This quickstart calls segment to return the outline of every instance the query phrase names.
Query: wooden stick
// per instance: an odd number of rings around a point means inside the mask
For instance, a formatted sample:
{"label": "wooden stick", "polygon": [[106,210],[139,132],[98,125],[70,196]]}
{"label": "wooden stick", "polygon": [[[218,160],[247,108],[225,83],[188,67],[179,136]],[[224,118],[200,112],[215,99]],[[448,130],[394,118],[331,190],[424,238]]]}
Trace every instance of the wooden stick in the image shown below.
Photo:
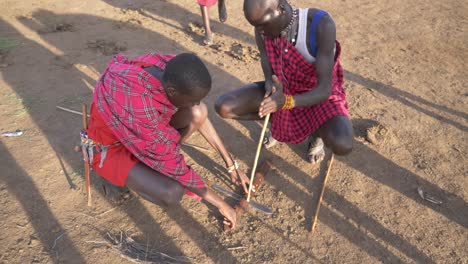
{"label": "wooden stick", "polygon": [[[75,114],[82,116],[84,114],[77,111],[63,107],[59,106],[57,106],[55,107],[61,110]],[[87,117],[90,117],[89,113],[88,115],[87,113]]]}
{"label": "wooden stick", "polygon": [[[92,206],[92,200],[90,184],[90,166],[88,158],[87,158],[85,154],[84,159],[85,179],[85,190],[86,188],[88,206]],[[86,130],[88,127],[87,112],[87,108],[86,104],[82,104],[82,114],[83,128]]]}
{"label": "wooden stick", "polygon": [[321,190],[321,191],[316,207],[314,218],[311,229],[311,233],[313,233],[315,229],[319,213],[320,209],[320,207],[323,197],[325,189],[329,174],[331,170],[332,165],[334,158],[334,154],[332,154],[330,161],[329,161],[327,170],[323,183]]}
{"label": "wooden stick", "polygon": [[[253,184],[253,188],[256,189],[252,191],[252,196],[255,196],[256,194],[261,188],[263,184],[265,177],[269,171],[272,166],[272,165],[271,161],[267,159],[260,164],[258,170],[255,174],[255,178]],[[240,225],[241,217],[244,211],[248,208],[249,204],[246,199],[247,197],[247,193],[244,193],[243,197],[239,202],[239,203],[234,206],[234,208],[236,212],[236,217],[238,225],[239,226]],[[232,230],[230,225],[224,225],[224,230],[227,234],[228,233]]]}
{"label": "wooden stick", "polygon": [[247,198],[247,202],[250,202],[251,191],[253,186],[253,183],[255,175],[257,165],[260,152],[263,142],[263,140],[268,123],[269,122],[270,114],[268,114],[265,118],[263,127],[261,133],[259,141],[255,158],[253,167],[252,168],[252,172],[251,174],[249,186]]}

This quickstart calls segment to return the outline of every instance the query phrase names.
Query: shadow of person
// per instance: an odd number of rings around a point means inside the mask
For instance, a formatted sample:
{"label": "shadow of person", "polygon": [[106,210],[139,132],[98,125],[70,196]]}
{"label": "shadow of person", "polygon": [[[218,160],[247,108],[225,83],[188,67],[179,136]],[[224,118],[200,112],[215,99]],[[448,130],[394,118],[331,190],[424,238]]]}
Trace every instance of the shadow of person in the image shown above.
{"label": "shadow of person", "polygon": [[[202,17],[198,13],[196,14],[180,5],[165,1],[156,1],[152,0],[134,1],[108,0],[102,0],[106,3],[117,8],[124,10],[135,10],[140,14],[155,21],[166,24],[178,30],[186,29],[189,23],[198,22],[202,23]],[[224,24],[212,19],[210,22],[216,33],[224,35],[251,45],[256,45],[253,36],[227,24]],[[202,36],[196,36],[192,35],[198,44],[202,43]],[[174,23],[165,22],[162,18],[172,20]],[[243,12],[239,7],[239,10],[231,10],[228,12]],[[198,5],[196,11],[199,11]]]}
{"label": "shadow of person", "polygon": [[[373,91],[376,91],[387,97],[400,102],[405,105],[433,118],[439,120],[465,132],[468,131],[468,127],[457,121],[446,117],[437,112],[443,112],[456,116],[465,120],[466,122],[468,119],[468,114],[433,102],[427,100],[403,90],[401,90],[393,86],[382,83],[378,81],[372,80],[355,73],[345,70],[344,73],[346,79],[361,85]],[[421,106],[415,103],[423,105]]]}
{"label": "shadow of person", "polygon": [[[358,222],[370,233],[396,248],[407,256],[419,262],[426,263],[434,263],[426,254],[398,235],[383,226],[356,206],[337,193],[327,187],[319,219],[323,223],[371,255],[385,262],[397,263],[403,261],[383,245],[376,244],[374,239],[367,234],[353,226],[348,219]],[[303,226],[306,230],[310,228],[316,204],[327,167],[326,160],[318,166],[311,166],[307,168],[297,168],[298,164],[290,164],[281,156],[270,150],[262,148],[261,157],[271,159],[275,169],[269,173],[265,180],[275,190],[280,191],[304,209],[305,220]],[[248,148],[253,149],[257,146],[255,141],[244,136],[230,124],[224,120],[218,119],[215,123],[217,128],[222,131],[232,131],[228,138],[236,143],[237,148]],[[264,223],[268,228],[293,246],[303,250],[300,246],[291,242],[276,228]],[[254,151],[240,157],[243,162],[249,164],[253,161]],[[259,137],[260,131],[256,131],[254,138]],[[301,155],[304,151],[300,151],[297,155]],[[302,150],[298,147],[292,150]],[[298,184],[304,187],[299,189]],[[204,154],[198,152],[198,156]],[[283,145],[278,147],[287,147]],[[351,168],[353,165],[348,164]]]}
{"label": "shadow of person", "polygon": [[[49,207],[48,203],[34,182],[32,177],[19,165],[6,147],[0,141],[0,152],[2,156],[1,164],[2,170],[2,177],[0,177],[0,183],[7,186],[8,193],[19,202],[34,230],[41,243],[43,250],[48,254],[50,258],[56,262],[60,262],[61,257],[66,255],[68,259],[72,259],[79,263],[86,262],[81,253],[77,248],[67,232],[69,231],[61,225]],[[3,221],[11,224],[17,222],[17,214],[13,215],[7,215],[3,216]],[[0,20],[1,27],[5,26],[4,22]],[[56,244],[59,239],[60,245]]]}
{"label": "shadow of person", "polygon": [[[398,165],[391,160],[382,156],[381,154],[367,146],[355,140],[353,152],[347,156],[339,159],[349,166],[369,177],[370,177],[402,194],[420,204],[428,207],[464,227],[468,227],[468,204],[460,197],[452,193],[446,191],[418,175]],[[424,186],[424,189],[450,199],[450,203],[445,203],[441,206],[431,206],[419,197],[416,190],[418,186]],[[365,138],[367,130],[372,127],[378,125],[378,122],[368,119],[352,119],[355,135]],[[303,157],[305,149],[299,145],[294,146],[289,146],[298,156]],[[367,157],[363,160],[361,157]]]}
{"label": "shadow of person", "polygon": [[[79,127],[79,120],[70,118],[64,114],[55,111],[54,105],[65,97],[83,95],[89,102],[91,94],[88,90],[83,91],[82,73],[71,67],[64,69],[61,65],[47,64],[58,56],[53,53],[42,45],[30,40],[25,48],[30,49],[37,55],[38,62],[30,61],[35,59],[22,57],[19,52],[13,55],[18,55],[18,65],[32,65],[41,63],[34,75],[25,75],[21,80],[7,68],[4,73],[4,79],[17,93],[21,98],[44,98],[45,112],[38,111],[39,106],[33,103],[28,113],[48,140],[53,149],[68,163],[75,169],[79,169],[82,165],[79,157],[71,149],[68,135],[78,135]],[[115,33],[113,25],[117,21],[83,14],[61,15],[43,10],[33,13],[34,21],[22,20],[23,25],[33,30],[48,24],[52,21],[70,21],[77,24],[81,21],[87,21],[87,25],[77,29],[80,33],[68,32],[42,35],[42,40],[64,53],[58,57],[65,61],[69,60],[71,64],[78,63],[88,65],[93,64],[98,65],[102,69],[109,58],[91,52],[73,53],[78,42],[84,47],[86,40],[98,38],[114,38],[131,43],[129,52],[144,51],[149,50],[147,43],[133,42],[143,36],[150,43],[156,43],[159,51],[169,53],[188,51],[171,40],[160,34],[138,27],[134,29]],[[296,181],[310,190],[317,187],[316,178],[312,178],[302,170],[269,151],[265,151],[265,155],[272,155],[275,163],[284,176],[267,178],[268,182],[278,190],[282,190],[288,197],[305,208],[309,208],[308,203],[311,198],[310,193],[297,188],[291,181]],[[236,262],[236,258],[224,248],[217,237],[207,232],[205,228],[183,209],[179,213],[169,212],[168,215],[184,230],[194,227],[198,230],[190,230],[186,233],[210,259],[215,262],[221,261],[220,256],[232,263]],[[244,136],[226,121],[218,119],[212,120],[218,130],[224,132],[221,136],[228,138],[234,152],[245,153],[244,149],[250,149],[257,144]],[[139,202],[124,211],[141,231],[146,233],[163,232],[158,224],[151,220],[151,214]],[[241,86],[240,81],[212,64],[207,63],[209,68],[213,75],[217,76],[217,86],[209,99],[231,87]],[[253,160],[254,153],[248,152],[240,157],[247,165]],[[358,241],[353,242],[369,251],[374,250]],[[175,243],[170,243],[169,248],[176,252],[180,252]],[[348,230],[351,235],[358,230],[354,229]],[[57,72],[61,74],[61,78],[56,80]],[[162,234],[165,239],[170,240],[169,236]],[[67,36],[66,42],[63,37],[63,33]],[[192,153],[198,157],[201,153]],[[294,175],[290,179],[288,175]]]}
{"label": "shadow of person", "polygon": [[[358,141],[355,145],[354,152],[350,155],[343,159],[344,163],[358,171],[384,185],[389,187],[416,202],[442,215],[448,219],[457,223],[464,228],[468,228],[468,204],[459,196],[444,190],[435,184],[412,172],[407,169],[400,166],[394,162],[384,157],[376,151]],[[451,202],[446,202],[441,205],[435,205],[429,204],[420,198],[417,192],[417,186],[422,186],[431,193],[435,193],[441,197],[445,197]],[[366,157],[365,160],[360,157]]]}
{"label": "shadow of person", "polygon": [[[16,37],[25,41],[25,45],[10,54],[15,57],[15,65],[4,70],[3,77],[8,85],[23,99],[32,101],[27,111],[33,121],[45,137],[62,162],[70,165],[73,171],[81,171],[82,165],[80,155],[74,152],[70,140],[75,134],[78,138],[81,123],[78,118],[56,110],[54,106],[68,98],[83,97],[83,101],[87,102],[91,101],[91,92],[87,89],[83,79],[88,80],[88,76],[76,69],[75,65],[94,65],[98,68],[103,69],[109,58],[91,50],[87,46],[88,40],[105,39],[117,39],[130,43],[131,52],[152,50],[144,43],[140,42],[134,46],[132,41],[144,36],[153,44],[157,43],[158,51],[168,53],[190,52],[160,34],[141,28],[125,31],[125,37],[119,32],[113,31],[116,21],[86,14],[60,15],[44,10],[38,10],[32,14],[33,19],[21,18],[20,21],[28,30],[39,31],[65,21],[75,26],[75,31],[42,33],[41,37],[43,42],[39,43],[28,39],[11,27]],[[187,219],[171,219],[176,223],[185,223],[181,228],[185,230],[195,226],[197,231],[185,231],[198,246],[208,258],[215,262],[221,261],[221,257],[229,263],[235,263],[236,259],[229,250],[223,247],[218,238],[211,234],[182,208],[180,214],[169,213],[170,217],[182,216]],[[158,237],[164,238],[167,251],[177,255],[183,255],[176,245],[171,239],[156,222],[152,221],[151,213],[137,200],[130,208],[126,208],[125,212],[131,221],[136,224],[143,233],[158,233]],[[240,84],[239,80],[213,65],[207,63],[212,74],[222,76],[221,82]],[[21,78],[14,74],[13,67],[24,67],[25,71],[35,65],[39,66]],[[36,54],[33,58],[21,55],[21,49],[27,49],[29,54]],[[81,45],[83,51],[76,52],[77,46]],[[77,105],[65,105],[71,108],[79,109]],[[32,216],[38,212],[28,212]],[[43,233],[48,230],[38,230]],[[84,20],[87,24],[80,24]],[[58,49],[60,55],[55,54]],[[70,179],[74,181],[79,179]]]}

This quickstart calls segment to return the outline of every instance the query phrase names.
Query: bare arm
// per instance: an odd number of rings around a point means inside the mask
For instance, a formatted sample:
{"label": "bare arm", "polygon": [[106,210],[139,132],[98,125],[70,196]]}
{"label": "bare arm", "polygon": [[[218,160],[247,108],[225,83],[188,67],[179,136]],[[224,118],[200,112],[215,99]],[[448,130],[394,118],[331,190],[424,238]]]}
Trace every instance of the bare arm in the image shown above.
{"label": "bare arm", "polygon": [[254,30],[255,34],[255,38],[256,42],[260,55],[262,69],[265,77],[265,91],[266,89],[265,97],[269,96],[271,92],[272,86],[273,88],[272,77],[272,68],[267,55],[266,52],[264,41],[262,35],[256,30]]}
{"label": "bare arm", "polygon": [[216,207],[217,207],[220,212],[227,220],[227,222],[225,219],[224,223],[230,225],[233,230],[236,226],[236,213],[234,209],[230,206],[218,195],[209,188],[187,188],[187,189],[203,198],[205,200]]}
{"label": "bare arm", "polygon": [[316,88],[308,92],[294,96],[295,103],[294,107],[300,107],[316,105],[324,101],[330,97],[332,90],[332,74],[334,63],[334,54],[336,34],[336,29],[333,21],[329,16],[325,16],[317,28],[317,47],[318,47],[316,59],[316,67],[318,82]]}
{"label": "bare arm", "polygon": [[[332,90],[332,75],[334,63],[334,53],[336,34],[335,24],[331,18],[327,16],[320,22],[317,31],[317,45],[318,49],[316,59],[316,68],[318,81],[316,87],[310,91],[305,93],[293,96],[294,100],[294,104],[293,107],[299,107],[312,106],[320,103],[326,100],[330,97]],[[278,78],[274,76],[273,82],[278,92],[273,93],[270,97],[264,99],[260,106],[259,115],[261,117],[266,116],[267,114],[275,112],[282,108],[285,102],[285,97],[283,93],[283,88],[282,84]]]}

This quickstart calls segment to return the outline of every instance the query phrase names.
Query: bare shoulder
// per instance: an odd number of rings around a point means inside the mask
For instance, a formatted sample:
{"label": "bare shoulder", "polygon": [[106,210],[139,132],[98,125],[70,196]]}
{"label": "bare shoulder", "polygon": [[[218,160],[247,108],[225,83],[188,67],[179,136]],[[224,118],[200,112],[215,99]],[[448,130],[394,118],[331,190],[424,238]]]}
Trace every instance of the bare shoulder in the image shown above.
{"label": "bare shoulder", "polygon": [[[325,11],[326,13],[327,14],[323,15],[317,25],[317,32],[318,34],[322,33],[328,33],[335,34],[336,30],[335,22],[329,13]],[[319,9],[313,8],[309,8],[308,11],[308,24],[307,28],[308,28],[312,25],[313,19],[317,12],[324,11]]]}

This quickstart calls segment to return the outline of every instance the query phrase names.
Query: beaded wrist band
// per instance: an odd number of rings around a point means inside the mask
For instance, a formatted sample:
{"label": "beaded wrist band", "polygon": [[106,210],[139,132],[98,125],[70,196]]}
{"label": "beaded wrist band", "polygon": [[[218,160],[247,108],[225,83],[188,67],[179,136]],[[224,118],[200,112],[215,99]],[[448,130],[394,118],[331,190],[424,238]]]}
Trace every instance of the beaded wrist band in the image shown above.
{"label": "beaded wrist band", "polygon": [[293,108],[295,103],[294,100],[293,96],[291,95],[284,95],[285,97],[285,102],[282,108],[284,110],[288,110]]}
{"label": "beaded wrist band", "polygon": [[233,171],[238,169],[239,167],[237,161],[234,161],[234,164],[228,167],[227,170],[228,168],[228,173],[232,173]]}

